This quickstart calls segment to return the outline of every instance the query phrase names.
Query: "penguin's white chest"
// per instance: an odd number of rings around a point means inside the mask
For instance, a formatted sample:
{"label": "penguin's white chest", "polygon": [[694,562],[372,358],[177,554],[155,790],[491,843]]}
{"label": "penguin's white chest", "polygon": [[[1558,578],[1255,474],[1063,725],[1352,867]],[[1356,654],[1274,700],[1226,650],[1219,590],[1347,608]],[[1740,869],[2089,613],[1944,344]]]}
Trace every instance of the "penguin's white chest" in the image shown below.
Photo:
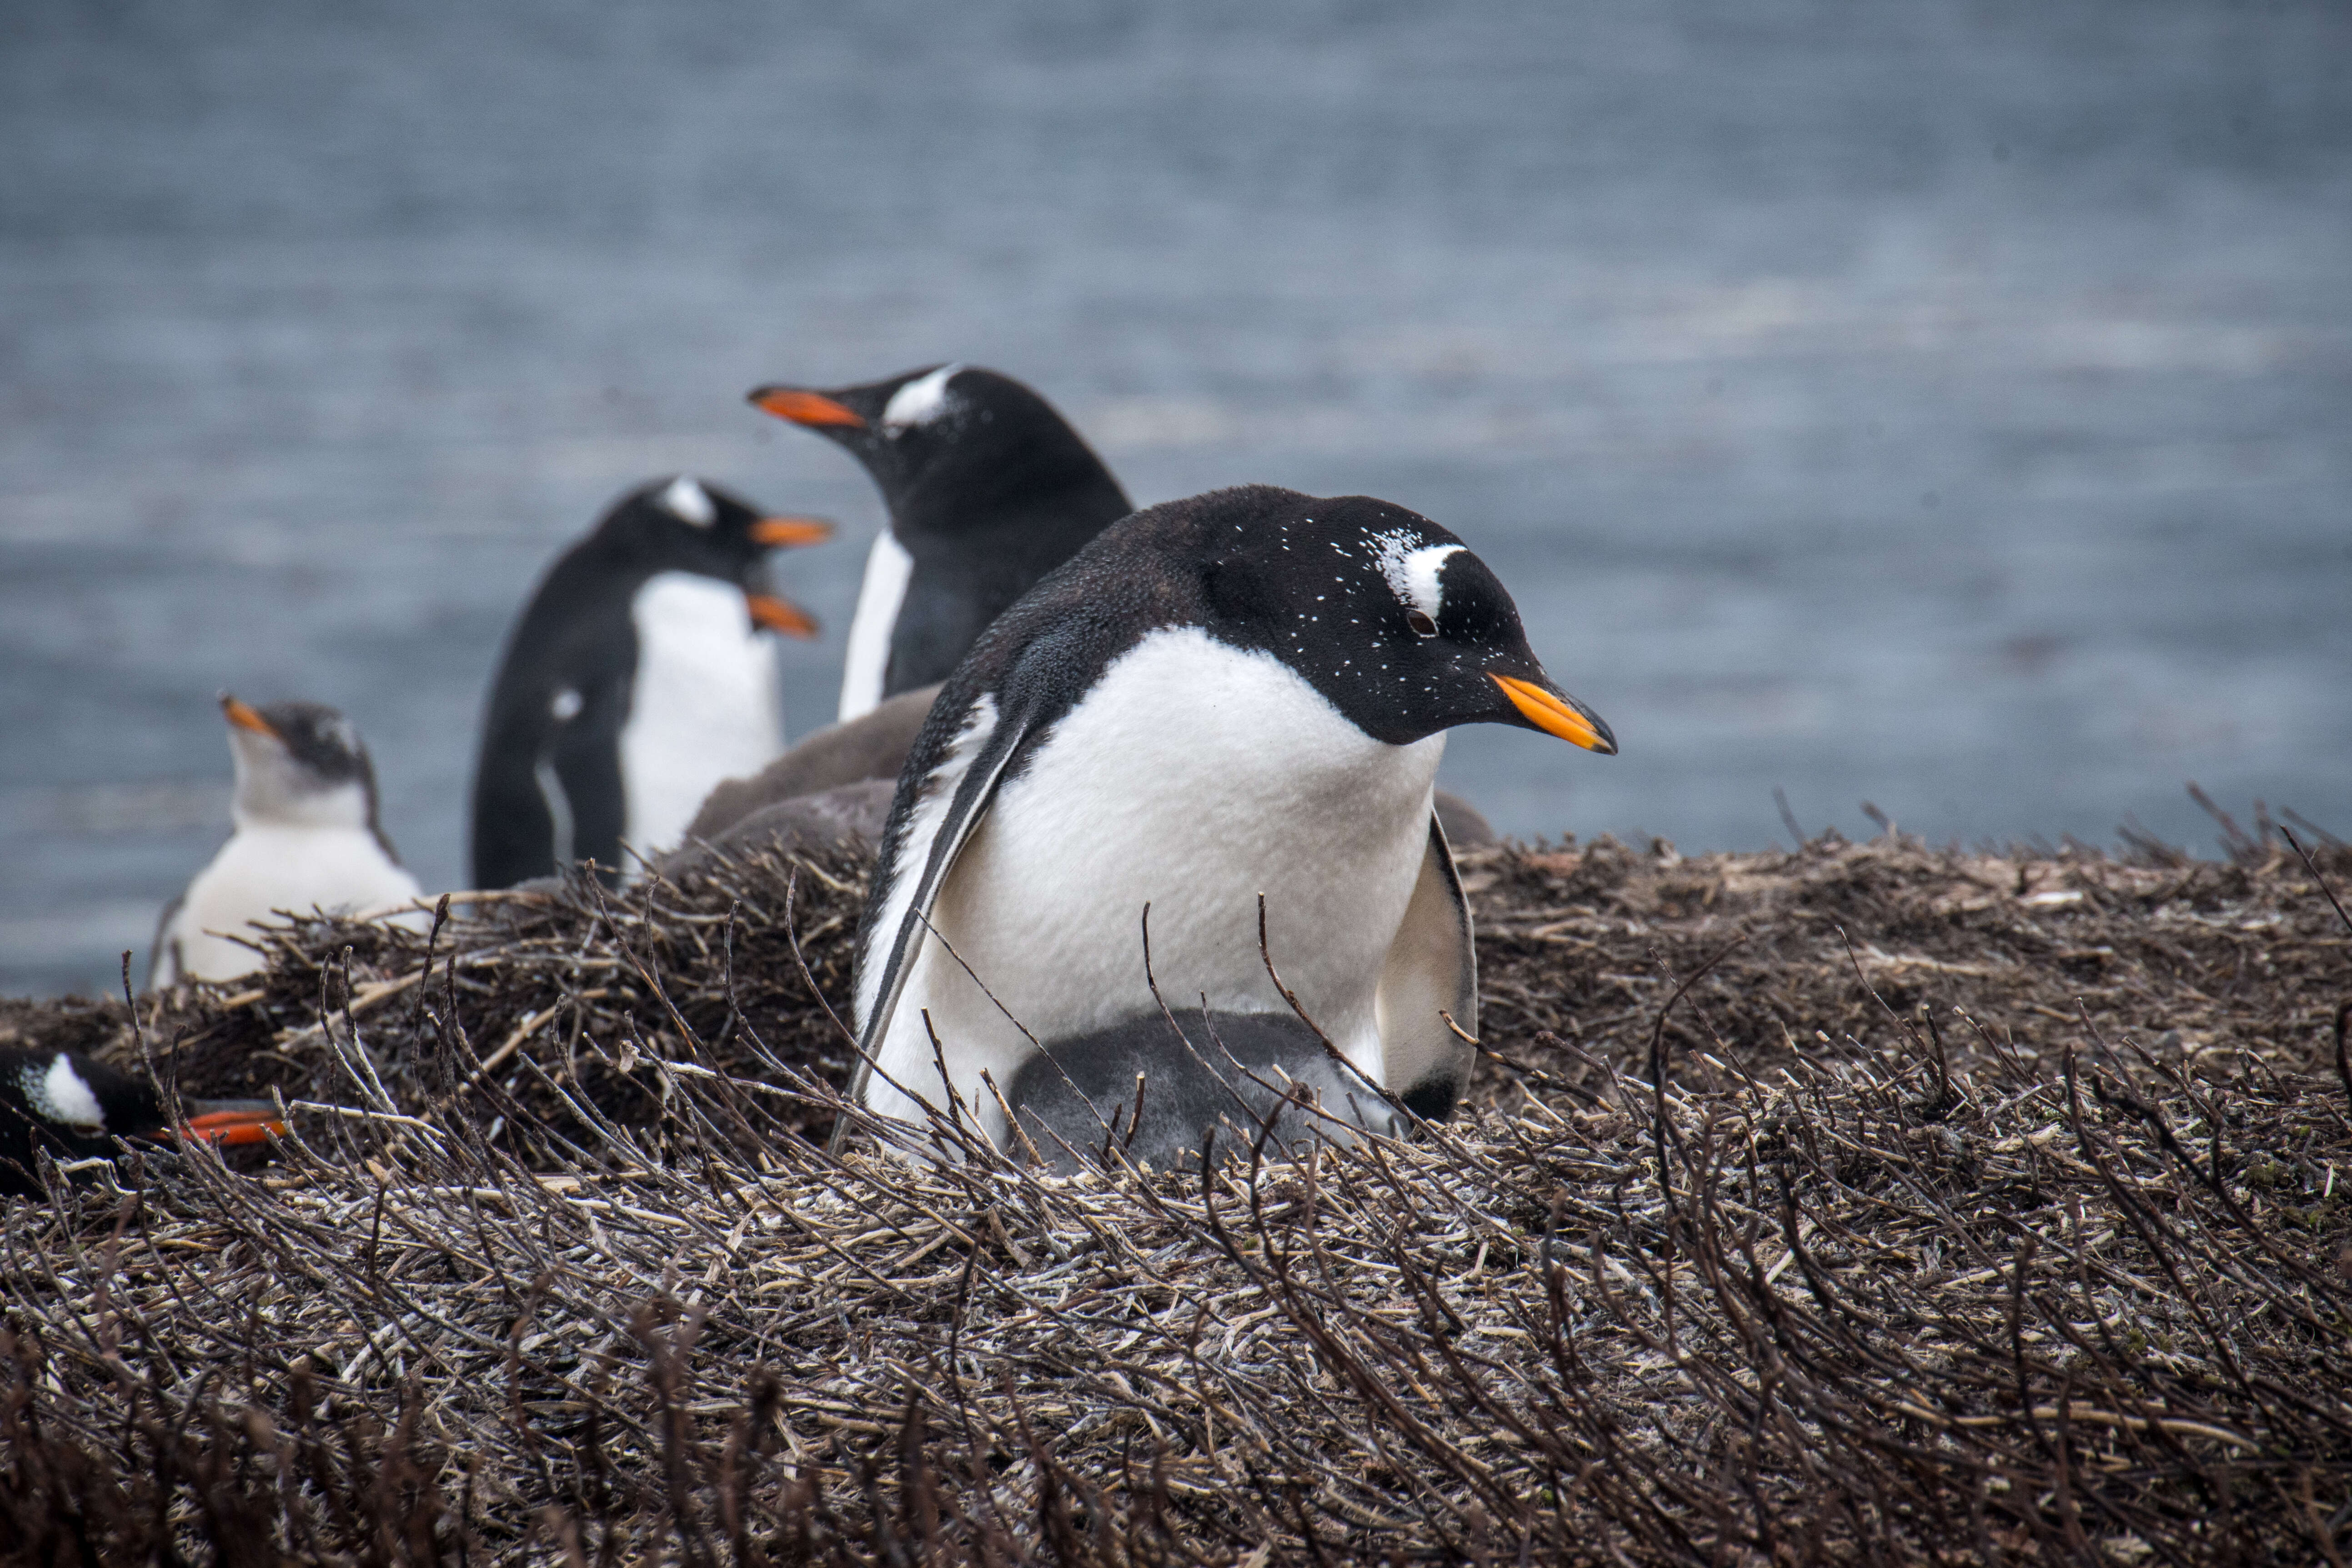
{"label": "penguin's white chest", "polygon": [[756,772],[783,750],[775,658],[768,642],[752,626],[740,588],[690,573],[667,573],[650,578],[631,603],[638,651],[629,711],[620,735],[620,763],[626,801],[625,839],[642,853],[675,847],[709,790],[721,780]]}
{"label": "penguin's white chest", "polygon": [[[380,842],[366,828],[245,823],[193,881],[161,940],[154,976],[160,984],[180,978],[228,979],[251,972],[262,963],[257,950],[232,938],[253,934],[246,928],[279,911],[304,915],[314,910],[363,913],[406,903],[421,896],[415,879],[385,854]],[[176,951],[179,968],[171,966]]]}
{"label": "penguin's white chest", "polygon": [[881,701],[887,681],[888,658],[898,619],[914,570],[914,560],[886,526],[869,551],[846,647],[837,721],[848,722],[873,710]]}
{"label": "penguin's white chest", "polygon": [[1431,794],[1444,736],[1398,747],[1370,739],[1276,658],[1220,645],[1194,627],[1156,631],[1115,663],[1034,752],[1020,775],[1006,779],[935,903],[933,924],[1001,1003],[1000,1010],[934,941],[916,963],[880,1056],[901,1083],[937,1078],[920,1015],[928,1007],[968,1100],[992,1103],[976,1075],[985,1065],[1001,1089],[1028,1048],[1004,1011],[1046,1042],[1157,1008],[1144,968],[1143,912],[1149,904],[1151,972],[1169,1007],[1286,1012],[1260,953],[1258,897],[1265,895],[1266,951],[1311,1017],[1370,1076],[1382,1071],[1375,994],[1427,852]]}

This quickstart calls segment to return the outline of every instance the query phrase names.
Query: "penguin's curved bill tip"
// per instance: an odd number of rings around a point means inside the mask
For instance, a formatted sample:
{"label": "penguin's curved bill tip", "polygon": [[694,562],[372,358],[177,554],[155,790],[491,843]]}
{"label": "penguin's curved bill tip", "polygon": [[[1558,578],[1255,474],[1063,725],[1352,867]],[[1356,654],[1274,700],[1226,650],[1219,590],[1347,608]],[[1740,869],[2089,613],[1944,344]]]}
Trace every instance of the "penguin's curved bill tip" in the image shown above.
{"label": "penguin's curved bill tip", "polygon": [[862,427],[868,422],[854,409],[823,395],[796,388],[772,385],[757,389],[749,395],[749,401],[764,412],[802,426]]}
{"label": "penguin's curved bill tip", "polygon": [[820,627],[814,618],[800,608],[776,596],[748,592],[744,598],[754,627],[804,638],[813,638],[819,635]]}
{"label": "penguin's curved bill tip", "polygon": [[778,516],[760,519],[750,528],[750,536],[753,542],[764,547],[783,548],[814,545],[826,542],[833,534],[833,524],[821,519],[792,516]]}
{"label": "penguin's curved bill tip", "polygon": [[1615,754],[1618,749],[1607,723],[1564,695],[1530,681],[1489,672],[1489,677],[1500,688],[1516,710],[1534,728],[1603,755]]}
{"label": "penguin's curved bill tip", "polygon": [[277,1116],[275,1107],[260,1106],[247,1109],[218,1110],[188,1118],[179,1130],[183,1138],[226,1146],[258,1144],[287,1134],[286,1123]]}
{"label": "penguin's curved bill tip", "polygon": [[256,709],[224,691],[218,699],[226,720],[233,727],[265,735],[275,737],[276,731],[265,717]]}

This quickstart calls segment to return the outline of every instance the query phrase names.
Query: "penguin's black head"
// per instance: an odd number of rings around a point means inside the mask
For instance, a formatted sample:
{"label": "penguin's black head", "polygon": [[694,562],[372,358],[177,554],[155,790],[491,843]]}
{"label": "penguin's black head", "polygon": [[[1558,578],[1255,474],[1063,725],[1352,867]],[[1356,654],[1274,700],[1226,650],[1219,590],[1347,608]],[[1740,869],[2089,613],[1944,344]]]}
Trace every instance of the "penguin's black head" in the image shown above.
{"label": "penguin's black head", "polygon": [[[39,1149],[63,1160],[111,1153],[113,1138],[159,1135],[170,1126],[162,1097],[152,1081],[110,1068],[79,1053],[0,1047],[0,1194],[40,1195],[43,1190],[36,1173]],[[228,1144],[257,1144],[288,1131],[274,1103],[257,1100],[188,1100],[182,1104],[190,1116],[174,1130],[182,1137]]]}
{"label": "penguin's black head", "polygon": [[12,1048],[0,1052],[0,1102],[54,1130],[89,1134],[135,1134],[153,1131],[164,1124],[162,1100],[152,1083],[97,1063],[77,1053]]}
{"label": "penguin's black head", "polygon": [[1173,504],[1194,531],[1184,551],[1199,563],[1211,634],[1234,645],[1264,649],[1288,665],[1368,735],[1391,744],[1407,744],[1464,723],[1492,721],[1535,729],[1607,755],[1617,750],[1607,723],[1553,683],[1528,647],[1514,602],[1493,573],[1450,531],[1403,508],[1367,497],[1317,498],[1270,487],[1245,487]]}
{"label": "penguin's black head", "polygon": [[1090,531],[1130,510],[1123,492],[1083,439],[1042,396],[1020,382],[986,369],[949,363],[866,384],[824,390],[769,384],[748,395],[754,406],[835,439],[859,458],[882,491],[897,531],[914,550],[924,533],[984,526],[1003,509],[1075,492],[1093,501]]}
{"label": "penguin's black head", "polygon": [[737,495],[687,474],[647,483],[622,497],[600,521],[593,536],[597,543],[646,573],[687,572],[733,583],[741,587],[755,625],[803,637],[817,636],[818,625],[805,611],[767,592],[761,569],[767,549],[819,543],[831,536],[831,524],[814,518],[764,515]]}
{"label": "penguin's black head", "polygon": [[228,730],[236,776],[235,813],[240,821],[300,826],[373,827],[376,809],[374,776],[367,750],[352,725],[336,709],[308,701],[288,701],[257,709],[224,691],[219,700]]}

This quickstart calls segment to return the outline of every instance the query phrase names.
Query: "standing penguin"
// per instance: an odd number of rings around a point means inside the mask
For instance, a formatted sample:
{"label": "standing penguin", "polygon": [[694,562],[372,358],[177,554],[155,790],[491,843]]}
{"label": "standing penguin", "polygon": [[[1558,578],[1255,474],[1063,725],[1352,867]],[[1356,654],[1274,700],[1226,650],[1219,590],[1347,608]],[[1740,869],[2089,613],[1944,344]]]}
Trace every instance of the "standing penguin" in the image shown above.
{"label": "standing penguin", "polygon": [[334,709],[310,702],[287,702],[257,709],[224,693],[220,700],[228,731],[236,778],[232,837],[163,915],[150,964],[150,986],[168,985],[184,978],[225,980],[250,973],[263,963],[259,952],[234,937],[276,911],[382,910],[415,900],[421,891],[380,829],[373,769],[366,750],[352,726]]}
{"label": "standing penguin", "polygon": [[[1528,647],[1515,605],[1491,571],[1450,532],[1402,508],[1363,497],[1325,499],[1249,486],[1147,509],[1108,530],[991,626],[938,698],[900,778],[861,927],[856,1010],[865,1063],[853,1091],[867,1108],[913,1122],[956,1101],[1000,1142],[1008,1131],[999,1100],[1035,1052],[1093,1037],[1125,1050],[1161,1005],[1227,1014],[1289,1014],[1265,961],[1354,1069],[1425,1118],[1446,1116],[1468,1078],[1477,1002],[1470,919],[1431,799],[1446,729],[1480,721],[1529,727],[1605,754],[1616,749],[1606,725],[1554,685]],[[1065,1060],[1074,1081],[1105,1077]]]}
{"label": "standing penguin", "polygon": [[1110,523],[1134,510],[1118,483],[1081,437],[1042,396],[1017,381],[989,370],[950,363],[863,384],[822,391],[771,384],[749,395],[755,406],[833,438],[861,460],[883,494],[890,521],[870,552],[848,641],[838,720],[854,721],[888,696],[945,680],[990,622]]}
{"label": "standing penguin", "polygon": [[623,843],[645,854],[676,843],[709,790],[721,779],[755,771],[783,750],[773,653],[759,635],[764,629],[811,637],[817,626],[803,611],[754,586],[766,548],[820,542],[831,527],[812,519],[762,516],[739,498],[687,476],[649,483],[620,499],[592,532],[554,562],[510,635],[489,699],[472,795],[471,857],[475,887],[503,888],[585,858],[614,873],[623,866]]}

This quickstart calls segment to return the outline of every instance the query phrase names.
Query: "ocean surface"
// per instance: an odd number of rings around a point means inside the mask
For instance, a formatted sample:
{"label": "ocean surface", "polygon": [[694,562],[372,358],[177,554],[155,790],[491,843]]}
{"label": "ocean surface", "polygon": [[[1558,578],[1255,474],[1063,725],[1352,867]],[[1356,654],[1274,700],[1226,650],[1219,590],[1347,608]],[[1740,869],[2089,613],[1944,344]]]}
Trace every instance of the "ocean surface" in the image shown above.
{"label": "ocean surface", "polygon": [[828,630],[782,653],[793,733],[826,720],[877,497],[845,455],[742,404],[758,382],[845,383],[956,358],[1029,380],[1087,432],[1140,502],[1245,480],[1391,498],[1453,527],[1510,585],[1549,669],[1614,725],[1623,754],[1602,760],[1515,730],[1457,731],[1445,775],[1514,835],[1663,835],[1687,851],[1786,843],[1776,785],[1804,828],[1874,833],[1862,801],[1931,839],[2112,838],[2125,821],[2210,849],[2189,779],[2242,815],[2259,798],[2352,836],[2352,13],[2338,2],[1693,0],[1679,5],[843,5],[16,0],[0,26],[0,994],[100,988],[226,833],[228,760],[214,693],[337,703],[373,743],[388,829],[428,889],[457,887],[476,715],[504,628],[540,568],[622,488],[679,468],[844,525],[836,543],[778,558],[781,582]]}

